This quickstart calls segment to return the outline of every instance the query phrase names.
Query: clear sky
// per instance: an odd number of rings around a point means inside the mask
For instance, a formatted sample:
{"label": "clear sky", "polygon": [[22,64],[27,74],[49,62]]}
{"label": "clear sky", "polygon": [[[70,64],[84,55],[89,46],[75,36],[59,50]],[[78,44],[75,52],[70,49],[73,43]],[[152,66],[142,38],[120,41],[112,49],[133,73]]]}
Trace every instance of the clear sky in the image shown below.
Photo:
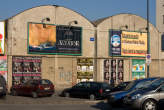
{"label": "clear sky", "polygon": [[[118,14],[122,13],[126,13],[135,14],[142,17],[146,19],[147,15],[147,0],[0,0],[0,20],[3,20],[13,16],[27,9],[38,6],[43,5],[57,5],[65,7],[73,10],[79,13],[84,16],[88,19],[92,21],[97,19],[107,17]],[[149,7],[150,14],[149,19],[150,17],[150,22],[155,25],[155,20],[156,16],[155,9],[156,6],[155,5],[156,0],[149,0]]]}

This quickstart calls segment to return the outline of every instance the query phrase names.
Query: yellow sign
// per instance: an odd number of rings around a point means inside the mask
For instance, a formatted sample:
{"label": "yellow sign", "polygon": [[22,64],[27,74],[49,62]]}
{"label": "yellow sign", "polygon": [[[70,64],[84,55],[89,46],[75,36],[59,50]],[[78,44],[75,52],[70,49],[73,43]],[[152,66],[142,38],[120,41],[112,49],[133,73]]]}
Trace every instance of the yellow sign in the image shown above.
{"label": "yellow sign", "polygon": [[122,31],[121,38],[121,55],[124,56],[145,56],[147,53],[147,33],[133,32]]}

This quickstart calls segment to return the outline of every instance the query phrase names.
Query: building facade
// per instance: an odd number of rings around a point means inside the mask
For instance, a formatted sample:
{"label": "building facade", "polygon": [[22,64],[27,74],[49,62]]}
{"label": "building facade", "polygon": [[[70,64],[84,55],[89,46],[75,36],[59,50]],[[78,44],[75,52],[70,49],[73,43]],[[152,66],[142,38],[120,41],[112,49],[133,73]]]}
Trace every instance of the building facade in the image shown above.
{"label": "building facade", "polygon": [[160,40],[160,34],[154,26],[150,23],[150,38],[147,37],[147,29],[146,31],[147,21],[141,17],[131,14],[121,14],[98,20],[93,23],[78,13],[67,8],[58,6],[49,6],[42,6],[31,8],[4,21],[5,27],[4,52],[0,57],[0,61],[3,61],[3,70],[5,70],[6,79],[9,87],[15,84],[23,82],[29,79],[35,79],[39,78],[48,79],[54,83],[56,90],[62,90],[62,89],[73,85],[81,81],[104,81],[113,84],[117,84],[123,81],[127,81],[147,77],[147,66],[145,58],[147,49],[147,43],[150,39],[150,51],[151,55],[150,72],[150,76],[162,76],[162,62],[163,54],[160,50],[161,43]]}

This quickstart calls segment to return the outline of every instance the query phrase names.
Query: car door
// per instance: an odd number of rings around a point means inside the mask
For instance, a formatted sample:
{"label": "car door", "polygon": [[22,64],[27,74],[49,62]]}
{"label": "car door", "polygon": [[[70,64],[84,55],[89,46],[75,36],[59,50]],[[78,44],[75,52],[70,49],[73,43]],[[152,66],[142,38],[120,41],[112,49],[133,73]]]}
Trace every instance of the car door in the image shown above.
{"label": "car door", "polygon": [[31,92],[31,87],[32,81],[30,80],[26,82],[25,82],[20,89],[21,89],[21,93],[24,95],[29,95]]}
{"label": "car door", "polygon": [[159,101],[164,103],[164,84],[162,84],[159,89],[158,91],[159,93]]}
{"label": "car door", "polygon": [[86,97],[90,94],[91,90],[91,83],[89,82],[84,82],[82,87],[80,91],[81,91],[80,94],[81,96]]}
{"label": "car door", "polygon": [[82,82],[78,83],[77,85],[73,86],[70,92],[70,95],[73,96],[77,97],[81,96],[81,91],[83,87],[84,86]]}

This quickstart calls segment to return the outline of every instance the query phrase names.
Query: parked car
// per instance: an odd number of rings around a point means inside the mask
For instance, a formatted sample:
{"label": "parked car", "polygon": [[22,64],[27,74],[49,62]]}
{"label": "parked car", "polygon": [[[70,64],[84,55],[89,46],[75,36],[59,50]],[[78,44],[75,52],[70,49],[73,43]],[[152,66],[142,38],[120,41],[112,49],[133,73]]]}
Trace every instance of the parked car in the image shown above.
{"label": "parked car", "polygon": [[119,102],[120,106],[123,102],[123,98],[129,93],[134,90],[143,87],[141,86],[145,86],[145,84],[149,84],[150,83],[154,80],[158,78],[153,77],[155,78],[147,78],[136,80],[133,81],[129,83],[125,89],[121,91],[112,92],[107,96],[107,100],[110,105],[116,105],[117,103],[117,106]]}
{"label": "parked car", "polygon": [[45,79],[32,79],[30,80],[29,80],[22,84],[15,85],[11,87],[11,93],[13,96],[20,95],[28,95],[34,97],[32,98],[36,98],[40,96],[50,96],[54,94],[54,87],[53,83],[49,80]]}
{"label": "parked car", "polygon": [[152,83],[146,86],[141,88],[138,90],[133,91],[126,96],[123,100],[124,104],[129,105],[131,105],[131,107],[145,110],[156,110],[158,102],[161,101],[162,98],[164,102],[164,78],[160,78],[155,80]]}
{"label": "parked car", "polygon": [[0,96],[3,97],[1,96],[6,96],[7,90],[7,86],[5,78],[1,75],[0,76]]}
{"label": "parked car", "polygon": [[69,96],[76,97],[85,97],[91,99],[89,100],[94,100],[99,98],[102,99],[100,98],[105,98],[107,94],[111,91],[112,87],[108,84],[104,82],[81,82],[79,83],[74,86],[70,88],[68,88],[64,90],[63,89],[62,95],[64,95],[66,97],[71,97]]}

